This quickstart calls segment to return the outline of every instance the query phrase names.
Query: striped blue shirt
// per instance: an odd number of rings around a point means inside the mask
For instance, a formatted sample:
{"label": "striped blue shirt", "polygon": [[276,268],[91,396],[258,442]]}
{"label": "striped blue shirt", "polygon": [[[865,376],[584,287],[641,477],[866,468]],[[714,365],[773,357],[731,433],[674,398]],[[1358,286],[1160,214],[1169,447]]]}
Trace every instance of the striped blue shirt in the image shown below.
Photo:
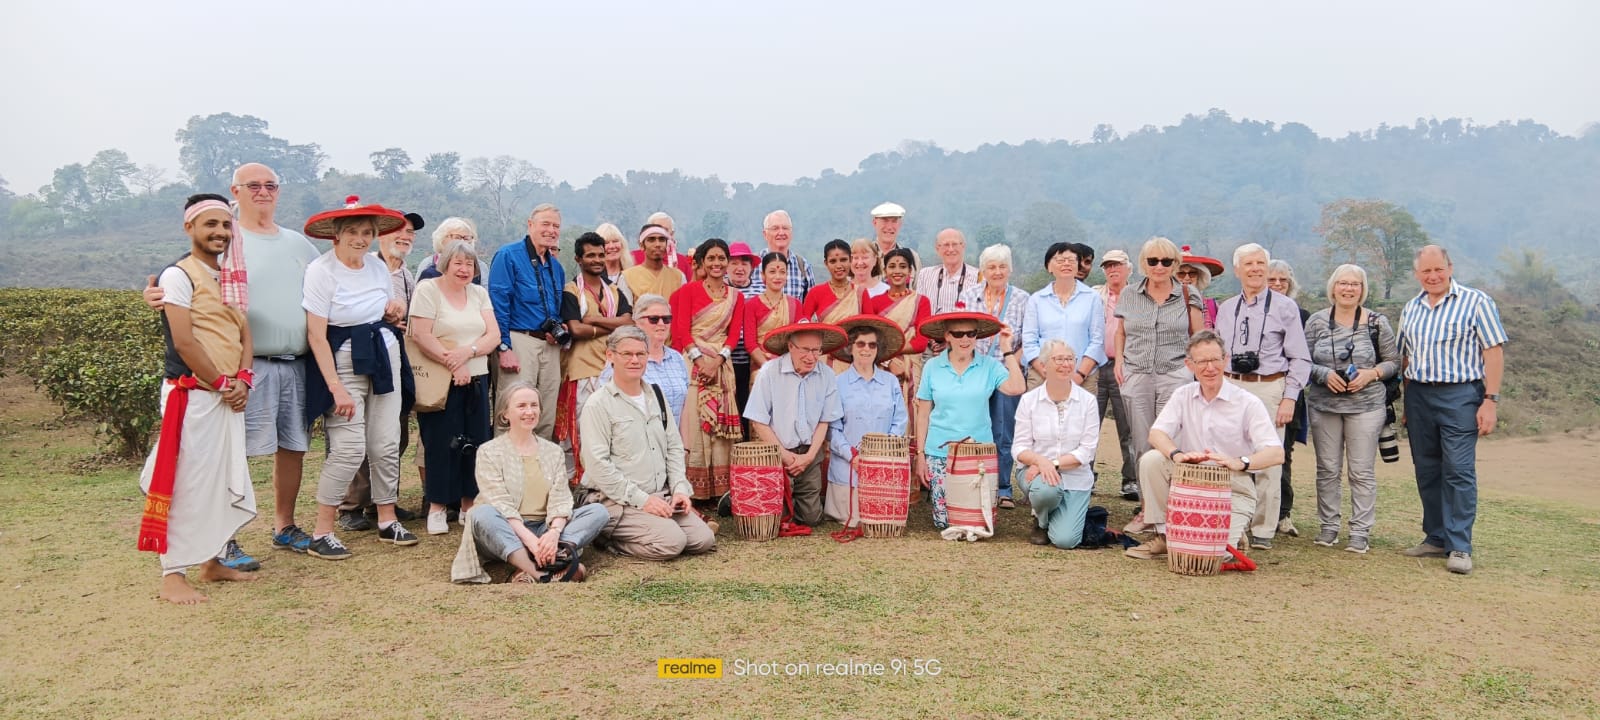
{"label": "striped blue shirt", "polygon": [[1407,362],[1404,375],[1407,380],[1430,383],[1459,383],[1480,380],[1484,375],[1483,351],[1508,342],[1495,302],[1484,292],[1451,281],[1450,290],[1436,306],[1429,307],[1425,290],[1408,302],[1402,310],[1399,339],[1400,351]]}

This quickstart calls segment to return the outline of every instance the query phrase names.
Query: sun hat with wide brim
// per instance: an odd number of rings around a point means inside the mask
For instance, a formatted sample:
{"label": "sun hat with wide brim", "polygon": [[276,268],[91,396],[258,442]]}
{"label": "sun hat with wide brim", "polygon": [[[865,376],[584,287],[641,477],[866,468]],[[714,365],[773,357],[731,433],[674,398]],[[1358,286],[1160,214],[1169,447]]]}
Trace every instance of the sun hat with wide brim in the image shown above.
{"label": "sun hat with wide brim", "polygon": [[987,338],[999,333],[1002,325],[995,317],[979,312],[949,312],[927,318],[918,327],[918,332],[926,338],[941,342],[945,341],[946,326],[952,322],[967,321],[975,324],[978,338]]}
{"label": "sun hat with wide brim", "polygon": [[353,195],[346,198],[346,203],[343,208],[321,212],[310,218],[305,225],[304,234],[309,237],[326,240],[333,240],[336,236],[334,221],[345,218],[370,217],[376,221],[378,236],[389,234],[407,225],[407,218],[397,211],[389,209],[377,204],[361,205],[358,197]]}
{"label": "sun hat with wide brim", "polygon": [[837,324],[847,335],[846,344],[833,353],[835,358],[847,362],[852,361],[852,353],[848,341],[848,334],[853,330],[860,327],[870,328],[876,332],[878,345],[876,361],[881,362],[898,355],[905,345],[904,331],[894,322],[880,315],[870,314],[862,314],[843,319]]}
{"label": "sun hat with wide brim", "polygon": [[762,340],[762,346],[772,357],[788,353],[788,343],[791,336],[800,333],[819,333],[822,338],[822,354],[831,354],[847,341],[845,331],[835,325],[824,323],[796,323],[777,328],[766,335]]}
{"label": "sun hat with wide brim", "polygon": [[1224,267],[1220,260],[1210,257],[1195,255],[1189,253],[1190,247],[1186,245],[1181,248],[1183,253],[1180,264],[1189,264],[1206,268],[1210,273],[1213,279],[1225,273]]}

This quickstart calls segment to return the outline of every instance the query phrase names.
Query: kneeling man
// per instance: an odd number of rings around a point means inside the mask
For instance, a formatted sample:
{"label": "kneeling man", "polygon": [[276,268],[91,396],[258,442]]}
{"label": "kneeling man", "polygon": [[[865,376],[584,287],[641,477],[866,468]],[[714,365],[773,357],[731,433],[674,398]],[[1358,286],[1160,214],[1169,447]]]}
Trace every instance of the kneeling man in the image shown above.
{"label": "kneeling man", "polygon": [[714,532],[690,506],[691,488],[685,474],[685,449],[675,420],[658,386],[642,381],[649,351],[644,331],[628,325],[612,332],[606,339],[606,360],[613,370],[612,379],[589,396],[580,415],[581,456],[585,470],[580,486],[588,491],[587,502],[603,504],[610,517],[600,536],[617,552],[649,560],[668,560],[683,554],[701,554],[715,549]]}
{"label": "kneeling man", "polygon": [[1225,382],[1223,369],[1227,361],[1220,336],[1204,329],[1187,340],[1185,364],[1198,381],[1176,388],[1149,432],[1150,450],[1140,459],[1139,479],[1146,506],[1145,519],[1154,524],[1157,537],[1124,553],[1131,558],[1148,559],[1167,555],[1165,531],[1169,486],[1174,463],[1216,463],[1231,471],[1232,507],[1229,541],[1235,548],[1255,513],[1255,473],[1281,464],[1284,456],[1282,442],[1264,404],[1255,396],[1233,384]]}

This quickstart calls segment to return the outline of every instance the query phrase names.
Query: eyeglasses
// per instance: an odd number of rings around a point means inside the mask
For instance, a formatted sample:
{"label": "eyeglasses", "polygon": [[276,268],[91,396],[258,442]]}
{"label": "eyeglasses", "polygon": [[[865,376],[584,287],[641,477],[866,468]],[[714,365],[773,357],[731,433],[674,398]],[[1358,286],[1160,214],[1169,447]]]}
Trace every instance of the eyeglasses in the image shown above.
{"label": "eyeglasses", "polygon": [[635,352],[628,352],[612,351],[615,355],[624,360],[639,360],[646,359],[649,354],[646,352],[641,351]]}
{"label": "eyeglasses", "polygon": [[1363,287],[1363,283],[1356,281],[1339,281],[1333,284],[1337,288],[1350,288],[1359,289]]}
{"label": "eyeglasses", "polygon": [[1215,358],[1206,358],[1202,359],[1196,358],[1190,358],[1188,362],[1201,366],[1220,366],[1224,364],[1224,359],[1219,357]]}
{"label": "eyeglasses", "polygon": [[1160,265],[1166,267],[1172,266],[1177,260],[1169,257],[1165,258],[1152,258],[1146,258],[1146,262],[1148,266],[1153,267]]}
{"label": "eyeglasses", "polygon": [[810,355],[816,355],[821,353],[822,349],[820,346],[816,347],[807,347],[792,345],[789,352]]}
{"label": "eyeglasses", "polygon": [[668,315],[646,316],[640,317],[639,319],[644,322],[656,324],[669,324],[673,321],[673,316],[669,314]]}
{"label": "eyeglasses", "polygon": [[977,330],[947,330],[946,335],[950,338],[974,338],[977,334]]}
{"label": "eyeglasses", "polygon": [[854,347],[865,349],[876,349],[879,344],[875,341],[861,341],[859,340],[854,343]]}
{"label": "eyeglasses", "polygon": [[238,186],[245,188],[252,193],[258,193],[264,191],[268,193],[276,193],[280,188],[280,184],[269,182],[270,183],[252,182]]}
{"label": "eyeglasses", "polygon": [[1076,358],[1070,355],[1054,355],[1049,358],[1051,362],[1058,365],[1067,364],[1071,364],[1075,362]]}
{"label": "eyeglasses", "polygon": [[471,242],[475,240],[475,236],[466,234],[453,234],[455,233],[445,236],[446,240],[467,242]]}

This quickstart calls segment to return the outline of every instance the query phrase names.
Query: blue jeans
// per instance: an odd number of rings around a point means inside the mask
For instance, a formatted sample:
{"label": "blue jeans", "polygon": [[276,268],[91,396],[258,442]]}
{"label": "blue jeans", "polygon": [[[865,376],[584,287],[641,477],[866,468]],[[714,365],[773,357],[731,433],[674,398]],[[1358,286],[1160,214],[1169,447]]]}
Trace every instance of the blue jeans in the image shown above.
{"label": "blue jeans", "polygon": [[1477,486],[1475,456],[1478,434],[1476,416],[1485,392],[1481,381],[1467,383],[1428,385],[1412,382],[1406,384],[1404,396],[1406,423],[1423,515],[1422,523],[1427,543],[1452,551],[1472,552],[1471,536],[1477,508]]}
{"label": "blue jeans", "polygon": [[990,396],[989,405],[993,438],[997,449],[998,495],[1002,498],[1012,498],[1012,488],[1013,455],[1011,451],[1014,433],[1015,415],[1021,396],[1009,396],[997,390]]}
{"label": "blue jeans", "polygon": [[[1040,479],[1036,478],[1026,484],[1030,504],[1037,526],[1046,530],[1051,544],[1062,549],[1071,549],[1077,547],[1081,541],[1091,494],[1089,491],[1066,490],[1058,486],[1052,486]],[[1020,475],[1017,482],[1022,482]]]}
{"label": "blue jeans", "polygon": [[[485,504],[476,504],[469,511],[473,524],[474,539],[477,544],[481,556],[489,556],[508,561],[512,554],[525,547],[523,543],[501,513],[492,506]],[[580,549],[587,547],[605,526],[609,520],[609,514],[602,505],[595,503],[576,508],[561,532],[560,540],[571,542]],[[524,521],[525,526],[537,536],[542,536],[549,528],[547,522]],[[564,487],[552,491],[565,491]]]}

